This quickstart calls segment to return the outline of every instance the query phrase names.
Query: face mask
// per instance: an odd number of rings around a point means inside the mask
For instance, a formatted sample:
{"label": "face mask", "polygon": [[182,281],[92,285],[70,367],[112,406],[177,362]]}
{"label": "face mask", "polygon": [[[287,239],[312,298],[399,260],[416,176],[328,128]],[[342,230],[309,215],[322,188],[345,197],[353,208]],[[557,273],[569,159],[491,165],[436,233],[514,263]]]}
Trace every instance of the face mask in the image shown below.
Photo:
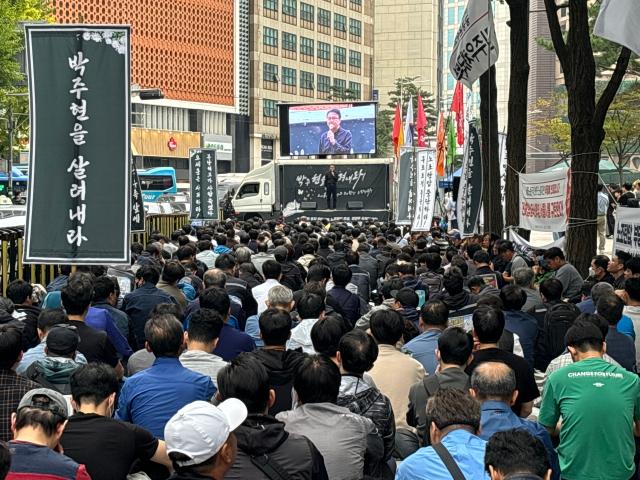
{"label": "face mask", "polygon": [[590,277],[594,277],[595,275],[595,270],[591,267],[589,267],[589,275]]}

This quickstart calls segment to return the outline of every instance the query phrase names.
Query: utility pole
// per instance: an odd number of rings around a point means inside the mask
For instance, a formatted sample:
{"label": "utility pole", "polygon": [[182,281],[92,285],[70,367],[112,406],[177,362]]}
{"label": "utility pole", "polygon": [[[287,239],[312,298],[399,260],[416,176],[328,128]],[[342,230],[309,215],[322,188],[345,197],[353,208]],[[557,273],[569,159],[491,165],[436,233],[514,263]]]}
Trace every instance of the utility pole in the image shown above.
{"label": "utility pole", "polygon": [[12,175],[13,161],[13,148],[14,126],[13,113],[10,105],[8,110],[7,125],[7,131],[9,138],[9,152],[7,168],[7,176],[8,180],[7,187],[7,195],[9,199],[13,201]]}

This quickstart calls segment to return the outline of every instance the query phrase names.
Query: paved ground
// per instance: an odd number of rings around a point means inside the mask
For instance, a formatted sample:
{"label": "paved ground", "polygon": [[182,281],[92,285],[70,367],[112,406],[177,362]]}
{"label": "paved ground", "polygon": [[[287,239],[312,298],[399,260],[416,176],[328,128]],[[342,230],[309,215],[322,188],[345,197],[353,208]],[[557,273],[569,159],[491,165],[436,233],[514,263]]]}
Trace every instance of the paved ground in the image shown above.
{"label": "paved ground", "polygon": [[[552,233],[533,231],[531,237],[531,242],[534,247],[543,246],[553,242],[553,238]],[[613,239],[607,239],[606,241],[604,253],[609,256],[611,255],[613,247]]]}

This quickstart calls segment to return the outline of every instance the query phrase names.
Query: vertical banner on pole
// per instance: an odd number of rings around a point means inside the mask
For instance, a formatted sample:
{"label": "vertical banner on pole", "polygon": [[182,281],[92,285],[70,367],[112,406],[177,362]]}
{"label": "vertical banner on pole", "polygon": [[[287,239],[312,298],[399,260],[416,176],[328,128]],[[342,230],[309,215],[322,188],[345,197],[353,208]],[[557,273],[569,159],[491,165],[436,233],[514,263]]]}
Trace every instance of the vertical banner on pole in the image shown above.
{"label": "vertical banner on pole", "polygon": [[24,258],[24,263],[113,264],[130,263],[131,193],[130,110],[130,30],[129,26],[79,25],[38,25],[25,25],[28,72],[31,132],[30,139],[30,166]]}
{"label": "vertical banner on pole", "polygon": [[507,154],[506,141],[507,137],[506,133],[499,133],[499,156],[500,166],[499,164],[500,178],[501,200],[503,218],[503,222],[506,222],[506,212],[505,208],[506,204],[506,187],[507,165]]}
{"label": "vertical banner on pole", "polygon": [[471,235],[476,233],[479,216],[481,208],[483,187],[483,181],[482,162],[479,137],[475,126],[472,122],[469,126],[469,134],[467,137],[467,143],[464,152],[463,164],[457,201],[457,214],[459,229],[463,235]]}
{"label": "vertical banner on pole", "polygon": [[415,199],[414,196],[414,191],[416,167],[415,150],[412,148],[401,148],[398,172],[396,220],[396,225],[411,225],[413,216]]}
{"label": "vertical banner on pole", "polygon": [[424,232],[430,230],[435,208],[435,199],[437,191],[436,152],[433,148],[428,150],[419,150],[417,153],[416,166],[417,191],[416,198],[416,212],[413,219],[412,227],[412,231]]}
{"label": "vertical banner on pole", "polygon": [[217,195],[217,177],[216,150],[212,149],[190,149],[189,167],[190,175],[190,214],[192,220],[206,221],[207,220],[213,221],[218,220],[219,214]]}
{"label": "vertical banner on pole", "polygon": [[145,230],[145,215],[142,191],[135,163],[132,158],[131,165],[132,180],[131,195],[132,195],[131,202],[131,233],[144,232]]}

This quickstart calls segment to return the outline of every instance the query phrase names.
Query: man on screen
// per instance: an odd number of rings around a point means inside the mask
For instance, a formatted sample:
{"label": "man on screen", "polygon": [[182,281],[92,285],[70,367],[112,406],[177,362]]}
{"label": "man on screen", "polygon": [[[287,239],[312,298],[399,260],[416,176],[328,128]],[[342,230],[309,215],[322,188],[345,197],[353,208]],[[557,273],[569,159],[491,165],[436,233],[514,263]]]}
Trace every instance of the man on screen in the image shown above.
{"label": "man on screen", "polygon": [[319,147],[319,154],[348,154],[351,152],[352,140],[352,136],[351,132],[340,127],[341,121],[341,113],[339,109],[332,109],[327,112],[326,118],[327,124],[329,130],[321,135]]}
{"label": "man on screen", "polygon": [[326,190],[327,202],[327,209],[336,209],[337,187],[338,176],[335,165],[329,165],[329,171],[325,173],[324,177]]}

